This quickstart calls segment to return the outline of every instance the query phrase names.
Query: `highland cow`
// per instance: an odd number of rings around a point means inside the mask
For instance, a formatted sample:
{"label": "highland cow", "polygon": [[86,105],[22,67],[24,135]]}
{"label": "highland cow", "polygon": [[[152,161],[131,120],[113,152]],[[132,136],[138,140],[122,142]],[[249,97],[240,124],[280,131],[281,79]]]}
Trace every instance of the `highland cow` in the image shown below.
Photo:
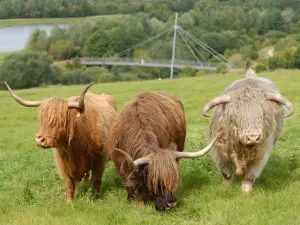
{"label": "highland cow", "polygon": [[183,152],[184,148],[186,133],[186,124],[183,104],[179,100],[169,97],[163,93],[149,92],[144,92],[139,94],[126,105],[115,119],[109,142],[109,149],[111,158],[116,168],[117,173],[125,184],[128,195],[128,200],[149,201],[154,200],[156,209],[162,211],[170,209],[176,206],[177,202],[173,194],[178,188],[180,181],[180,174],[177,161],[181,158],[191,158],[200,157],[208,153],[215,141],[215,139],[204,149],[200,151],[191,153]]}
{"label": "highland cow", "polygon": [[116,115],[116,107],[114,97],[107,95],[99,95],[91,93],[86,94],[87,90],[92,84],[85,88],[80,97],[74,96],[67,99],[50,98],[42,101],[26,101],[17,96],[13,92],[6,82],[5,83],[8,89],[13,98],[20,104],[27,107],[40,107],[39,120],[39,131],[35,138],[36,144],[40,147],[47,149],[54,148],[54,155],[58,172],[61,174],[65,181],[66,195],[67,202],[71,202],[74,196],[75,184],[83,179],[87,180],[89,177],[89,172],[92,171],[91,179],[95,196],[96,198],[100,191],[101,182],[106,163],[108,162],[108,138],[110,129],[112,122]]}
{"label": "highland cow", "polygon": [[[242,177],[242,191],[246,193],[251,192],[255,180],[259,177],[269,158],[283,127],[284,118],[291,116],[293,112],[293,105],[279,93],[279,91],[271,80],[265,78],[255,77],[248,77],[234,82],[229,86],[222,95],[215,98],[204,107],[202,114],[206,117],[208,111],[215,107],[209,129],[209,139],[222,130],[222,135],[217,141],[211,151],[212,157],[217,167],[223,175],[223,183],[232,184],[235,175]],[[283,105],[288,109],[286,116],[284,116],[285,112]]]}

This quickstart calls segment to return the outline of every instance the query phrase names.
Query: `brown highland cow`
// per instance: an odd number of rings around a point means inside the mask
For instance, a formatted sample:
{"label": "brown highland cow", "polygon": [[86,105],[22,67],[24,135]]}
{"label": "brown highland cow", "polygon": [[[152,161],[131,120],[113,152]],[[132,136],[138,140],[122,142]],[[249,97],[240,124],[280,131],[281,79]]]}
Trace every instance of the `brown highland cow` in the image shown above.
{"label": "brown highland cow", "polygon": [[149,201],[154,200],[156,209],[161,211],[170,209],[176,206],[176,200],[173,194],[178,188],[180,181],[180,175],[177,161],[181,158],[193,158],[202,156],[208,153],[215,141],[215,139],[202,151],[190,153],[186,152],[182,152],[184,148],[186,133],[186,124],[183,104],[178,100],[169,97],[163,93],[147,92],[139,94],[124,107],[116,118],[112,130],[109,142],[109,148],[111,159],[114,163],[118,174],[125,184],[128,195],[128,200]]}
{"label": "brown highland cow", "polygon": [[[222,130],[222,135],[217,141],[211,151],[212,157],[223,176],[223,183],[232,184],[235,174],[242,177],[242,191],[246,193],[251,192],[254,182],[260,175],[269,158],[283,127],[284,118],[292,115],[293,111],[293,107],[291,103],[280,94],[273,82],[268,79],[253,76],[247,78],[235,81],[225,90],[224,94],[215,98],[204,107],[202,115],[207,116],[208,111],[214,107],[216,107],[210,124],[209,133],[210,138]],[[288,111],[285,117],[283,105],[287,107]]]}
{"label": "brown highland cow", "polygon": [[35,138],[36,144],[43,148],[54,148],[54,155],[58,171],[63,177],[65,181],[66,195],[67,202],[71,202],[74,196],[75,184],[83,179],[88,180],[90,170],[93,172],[91,177],[94,193],[97,197],[100,191],[102,177],[108,158],[108,140],[109,132],[112,122],[116,115],[116,106],[114,98],[108,95],[98,95],[91,93],[86,94],[87,90],[92,84],[87,87],[80,96],[74,96],[67,99],[50,98],[42,101],[26,101],[15,95],[5,81],[5,83],[8,89],[13,98],[20,104],[27,107],[40,107],[39,120],[39,131]]}

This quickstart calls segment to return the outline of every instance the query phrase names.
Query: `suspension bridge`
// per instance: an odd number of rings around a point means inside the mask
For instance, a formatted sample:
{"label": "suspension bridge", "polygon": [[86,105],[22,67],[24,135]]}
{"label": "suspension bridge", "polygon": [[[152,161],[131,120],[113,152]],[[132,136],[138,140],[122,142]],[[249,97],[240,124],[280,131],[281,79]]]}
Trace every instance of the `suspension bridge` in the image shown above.
{"label": "suspension bridge", "polygon": [[[174,26],[145,41],[127,49],[118,54],[118,56],[114,57],[104,57],[100,58],[94,57],[84,57],[80,58],[81,65],[92,66],[108,65],[117,66],[134,66],[147,67],[170,68],[170,78],[173,78],[174,68],[181,69],[188,67],[198,70],[215,71],[218,64],[219,63],[224,63],[230,71],[231,67],[231,62],[226,58],[213,49],[202,41],[198,39],[190,33],[182,28],[178,24],[178,15],[176,12]],[[172,55],[171,60],[165,59],[153,59],[149,56],[157,49],[161,46],[164,40],[166,40],[171,33],[173,33]],[[175,60],[176,47],[177,35],[188,49],[192,55],[195,61],[187,60],[183,60],[179,59]],[[157,39],[159,40],[150,50],[138,58],[132,58],[124,57],[127,53],[135,51],[137,49],[142,47]],[[208,61],[203,54],[203,52],[212,56],[218,63],[213,63]]]}

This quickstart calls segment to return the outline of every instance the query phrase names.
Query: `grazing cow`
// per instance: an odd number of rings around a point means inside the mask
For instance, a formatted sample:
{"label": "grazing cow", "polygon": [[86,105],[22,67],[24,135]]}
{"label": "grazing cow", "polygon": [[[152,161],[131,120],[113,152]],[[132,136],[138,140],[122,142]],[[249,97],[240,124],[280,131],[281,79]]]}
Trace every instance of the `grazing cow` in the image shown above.
{"label": "grazing cow", "polygon": [[180,180],[180,176],[177,161],[181,158],[193,158],[202,156],[208,152],[214,143],[214,141],[202,151],[190,153],[186,152],[182,152],[184,148],[186,133],[186,124],[183,103],[162,93],[150,92],[144,92],[139,94],[126,105],[115,119],[109,142],[110,157],[114,164],[118,174],[125,184],[128,195],[128,200],[149,201],[154,200],[156,209],[162,211],[172,208],[177,204],[173,194],[178,188]]}
{"label": "grazing cow", "polygon": [[[209,132],[209,136],[213,136],[222,130],[222,136],[218,139],[211,152],[212,157],[223,176],[223,183],[231,184],[235,174],[242,177],[242,191],[246,193],[251,191],[255,181],[260,175],[269,158],[270,155],[282,130],[284,118],[291,116],[293,112],[293,105],[279,93],[279,91],[271,80],[265,78],[255,77],[250,77],[233,82],[225,91],[222,95],[217,97],[208,103],[204,108],[202,112],[203,116],[207,116],[207,112],[214,107],[216,107],[210,125]],[[286,116],[284,116],[285,112],[283,105],[288,109]]]}
{"label": "grazing cow", "polygon": [[108,138],[110,129],[112,122],[116,115],[116,106],[114,98],[108,95],[98,95],[91,93],[86,93],[88,89],[93,83],[86,88],[80,96],[74,96],[67,99],[50,98],[42,101],[26,101],[15,95],[6,82],[5,83],[8,89],[13,98],[20,104],[27,107],[36,107],[40,106],[39,121],[39,131],[35,138],[36,143],[39,147],[46,148],[54,148],[54,155],[58,172],[62,175],[65,181],[66,195],[67,202],[71,202],[74,196],[75,184],[83,179],[88,180],[90,169],[92,172],[92,181],[94,193],[97,197],[100,191],[101,182],[106,163],[108,162]]}

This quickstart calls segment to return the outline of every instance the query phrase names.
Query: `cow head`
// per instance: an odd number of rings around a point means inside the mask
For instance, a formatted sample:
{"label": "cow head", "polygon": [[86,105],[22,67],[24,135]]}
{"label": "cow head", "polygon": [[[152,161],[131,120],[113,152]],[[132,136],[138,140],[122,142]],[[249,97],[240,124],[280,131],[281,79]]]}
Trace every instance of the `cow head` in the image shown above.
{"label": "cow head", "polygon": [[85,95],[90,86],[91,86],[95,83],[93,83],[87,86],[82,93],[77,102],[73,102],[62,99],[52,98],[46,99],[42,101],[26,101],[17,96],[11,89],[8,84],[4,82],[10,93],[13,98],[20,104],[27,107],[40,107],[39,120],[39,130],[35,138],[36,143],[39,147],[46,148],[54,148],[66,142],[68,137],[67,127],[68,123],[67,116],[69,112],[68,108],[74,108],[79,110],[79,112],[83,112],[85,107],[84,101]]}
{"label": "cow head", "polygon": [[126,182],[127,189],[131,190],[134,197],[138,200],[147,201],[154,200],[156,209],[160,211],[164,211],[173,208],[177,205],[176,199],[174,198],[173,193],[176,192],[180,182],[180,174],[177,162],[180,158],[193,158],[200,157],[208,153],[214,144],[220,133],[210,142],[210,144],[202,150],[197,152],[178,152],[174,143],[170,144],[169,148],[165,149],[157,149],[147,156],[133,160],[129,154],[122,150],[116,148],[113,150],[120,152],[125,156],[127,164],[131,171]]}
{"label": "cow head", "polygon": [[231,137],[235,137],[242,146],[251,147],[258,145],[269,136],[271,130],[270,128],[275,122],[270,112],[274,111],[274,108],[267,104],[267,101],[272,101],[283,105],[287,107],[288,111],[287,115],[285,117],[291,116],[293,112],[293,107],[290,102],[278,93],[274,93],[264,92],[263,90],[247,87],[246,88],[242,88],[225,95],[217,97],[208,103],[204,108],[202,114],[207,117],[207,112],[214,107],[218,105],[224,105],[224,107],[219,108],[220,116],[216,122],[220,124],[226,129],[226,134]]}

